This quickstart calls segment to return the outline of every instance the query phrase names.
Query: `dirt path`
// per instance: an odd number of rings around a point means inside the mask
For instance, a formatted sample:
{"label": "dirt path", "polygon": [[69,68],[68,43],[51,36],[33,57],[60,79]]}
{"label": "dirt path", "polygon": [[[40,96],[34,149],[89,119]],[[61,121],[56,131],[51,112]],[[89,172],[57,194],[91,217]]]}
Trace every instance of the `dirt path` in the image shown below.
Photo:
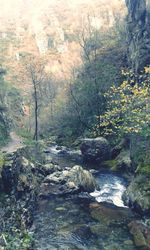
{"label": "dirt path", "polygon": [[11,132],[10,135],[11,140],[10,141],[5,147],[1,148],[1,151],[4,152],[11,153],[15,151],[19,148],[23,147],[23,143],[21,138],[14,132]]}

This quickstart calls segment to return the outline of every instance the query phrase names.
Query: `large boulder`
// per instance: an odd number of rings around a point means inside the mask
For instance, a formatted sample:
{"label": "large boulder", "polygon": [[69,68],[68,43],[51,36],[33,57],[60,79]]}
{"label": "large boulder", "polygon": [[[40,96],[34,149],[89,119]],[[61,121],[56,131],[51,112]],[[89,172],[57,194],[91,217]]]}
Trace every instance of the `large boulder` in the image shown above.
{"label": "large boulder", "polygon": [[96,162],[100,163],[104,161],[109,160],[110,156],[110,146],[108,142],[105,138],[101,137],[100,137],[92,139],[88,138],[87,138],[83,140],[80,148],[83,156],[84,160],[88,162]]}
{"label": "large boulder", "polygon": [[142,214],[150,214],[150,178],[149,176],[141,175],[137,175],[131,182],[126,191],[124,195],[125,200],[127,205],[128,205],[138,212],[139,212]]}
{"label": "large boulder", "polygon": [[47,197],[55,195],[60,196],[65,196],[63,195],[78,193],[82,191],[86,192],[90,192],[94,191],[97,186],[95,179],[89,171],[85,170],[80,166],[77,165],[73,167],[73,168],[55,172],[52,174],[47,176],[42,183],[40,188],[40,192],[39,196],[42,197]]}

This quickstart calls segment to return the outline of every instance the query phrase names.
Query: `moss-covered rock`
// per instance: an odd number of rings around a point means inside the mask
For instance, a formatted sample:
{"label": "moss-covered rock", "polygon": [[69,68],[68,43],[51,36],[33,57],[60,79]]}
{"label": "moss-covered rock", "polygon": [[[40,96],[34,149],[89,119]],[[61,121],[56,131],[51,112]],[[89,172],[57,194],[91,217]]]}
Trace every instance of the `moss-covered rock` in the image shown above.
{"label": "moss-covered rock", "polygon": [[141,175],[137,175],[131,182],[126,191],[124,196],[127,204],[137,211],[143,214],[148,213],[150,213],[150,176]]}
{"label": "moss-covered rock", "polygon": [[83,191],[87,192],[91,192],[95,190],[95,188],[98,188],[97,184],[94,177],[92,175],[89,171],[85,170],[80,166],[77,165],[70,169],[67,169],[69,168],[59,171],[61,170],[54,172],[54,173],[47,176],[44,180],[40,187],[40,196],[48,197],[53,195],[62,196],[69,194],[79,193],[79,192]]}
{"label": "moss-covered rock", "polygon": [[99,138],[87,138],[83,140],[80,148],[83,156],[84,160],[88,162],[95,162],[100,163],[106,160],[109,160],[110,158],[110,147],[109,143],[106,139],[102,137],[97,137]]}
{"label": "moss-covered rock", "polygon": [[150,249],[150,230],[143,224],[139,221],[133,221],[128,224],[128,225],[130,232],[133,236],[134,242],[136,246],[137,247],[141,249],[146,249],[146,250]]}
{"label": "moss-covered rock", "polygon": [[118,155],[115,159],[112,159],[104,162],[103,165],[106,168],[108,168],[113,171],[116,171],[124,173],[129,173],[133,171],[132,167],[132,163],[130,155],[130,151],[127,149],[123,149]]}

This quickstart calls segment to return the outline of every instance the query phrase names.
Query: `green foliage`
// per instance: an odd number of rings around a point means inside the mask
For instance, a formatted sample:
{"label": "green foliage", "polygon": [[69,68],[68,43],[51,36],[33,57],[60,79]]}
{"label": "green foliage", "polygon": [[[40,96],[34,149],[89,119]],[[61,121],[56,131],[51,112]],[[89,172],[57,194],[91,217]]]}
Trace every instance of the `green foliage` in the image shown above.
{"label": "green foliage", "polygon": [[5,250],[15,250],[13,249],[20,250],[27,250],[31,246],[33,241],[32,234],[25,230],[20,231],[22,230],[16,228],[12,228],[12,234],[8,233],[4,233],[0,236],[2,237],[5,243]]}
{"label": "green foliage", "polygon": [[32,146],[33,145],[34,146],[35,145],[35,141],[33,140],[33,136],[27,129],[23,128],[20,128],[17,130],[17,134],[23,139],[23,143],[27,146]]}
{"label": "green foliage", "polygon": [[7,144],[9,137],[7,127],[6,128],[5,123],[2,117],[0,117],[0,147],[6,144]]}
{"label": "green foliage", "polygon": [[117,167],[117,162],[114,158],[114,160],[109,160],[104,162],[103,165],[104,167],[109,169],[113,171],[117,171],[118,170]]}
{"label": "green foliage", "polygon": [[3,165],[4,165],[5,159],[4,158],[4,154],[0,152],[0,171]]}
{"label": "green foliage", "polygon": [[149,128],[150,118],[149,87],[149,75],[150,67],[146,67],[144,73],[138,76],[134,76],[131,72],[123,74],[128,78],[118,87],[114,86],[111,87],[110,91],[105,94],[105,96],[107,99],[107,110],[104,114],[97,117],[98,122],[95,128],[94,134],[95,136],[100,135],[108,137],[112,135],[118,137],[129,136],[135,134],[142,136],[148,137],[150,134],[150,126]]}
{"label": "green foliage", "polygon": [[7,139],[8,139],[8,127],[9,127],[7,122],[6,113],[5,115],[6,111],[4,100],[5,91],[4,84],[5,86],[4,82],[4,78],[3,77],[5,73],[5,70],[1,68],[0,71],[0,146],[4,145],[5,144]]}
{"label": "green foliage", "polygon": [[86,60],[83,66],[77,69],[72,78],[69,85],[67,95],[68,95],[68,99],[66,103],[62,105],[63,107],[62,111],[61,116],[59,116],[58,129],[57,133],[60,134],[65,135],[65,138],[70,140],[70,138],[75,139],[81,136],[91,136],[90,130],[96,122],[96,117],[101,114],[106,110],[106,99],[103,94],[109,89],[113,81],[118,85],[119,80],[120,76],[118,72],[118,68],[117,59],[115,59],[118,54],[118,48],[114,48],[106,51],[99,52],[96,57],[96,59]]}
{"label": "green foliage", "polygon": [[136,171],[137,173],[149,175],[150,173],[150,159],[146,160],[144,162],[140,163]]}
{"label": "green foliage", "polygon": [[[0,152],[0,183],[1,181],[1,175],[3,167],[3,166],[5,162],[4,154]],[[3,195],[2,194],[1,192],[0,199],[0,203],[1,201],[1,199]],[[2,196],[1,197],[1,195],[2,195]]]}
{"label": "green foliage", "polygon": [[22,99],[20,95],[20,92],[10,84],[8,83],[4,80],[4,76],[6,73],[6,71],[2,68],[0,68],[0,146],[1,146],[5,145],[8,141],[9,137],[9,133],[10,127],[17,127],[21,120],[21,115],[23,115],[22,105]]}
{"label": "green foliage", "polygon": [[149,174],[150,174],[150,142],[149,138],[136,136],[137,137],[133,136],[135,137],[132,136],[131,146],[132,154],[132,161],[133,161],[135,166],[137,166],[136,172],[138,173]]}

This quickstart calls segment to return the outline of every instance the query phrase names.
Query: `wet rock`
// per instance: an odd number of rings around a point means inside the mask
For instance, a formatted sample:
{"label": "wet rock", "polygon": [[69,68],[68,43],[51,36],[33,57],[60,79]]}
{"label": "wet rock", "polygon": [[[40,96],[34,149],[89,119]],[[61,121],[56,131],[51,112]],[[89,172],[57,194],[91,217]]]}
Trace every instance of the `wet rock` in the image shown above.
{"label": "wet rock", "polygon": [[85,170],[80,166],[75,166],[71,169],[54,172],[54,173],[46,177],[41,185],[40,190],[40,196],[44,196],[45,197],[53,195],[63,195],[77,193],[82,191],[89,192],[90,192],[96,188],[97,186],[95,179],[89,171]]}
{"label": "wet rock", "polygon": [[105,161],[110,159],[110,147],[108,142],[105,138],[101,137],[99,137],[94,139],[90,139],[88,138],[83,140],[80,148],[83,156],[84,160],[88,162],[99,162]]}
{"label": "wet rock", "polygon": [[132,246],[133,245],[133,241],[131,240],[125,240],[124,243],[124,245],[128,246]]}
{"label": "wet rock", "polygon": [[124,199],[126,203],[127,204],[133,209],[142,214],[149,214],[150,212],[150,177],[148,176],[142,175],[138,175],[132,180],[126,191],[124,195]]}
{"label": "wet rock", "polygon": [[122,246],[121,248],[119,244],[112,244],[109,246],[104,247],[104,250],[123,250]]}
{"label": "wet rock", "polygon": [[103,204],[99,204],[94,202],[90,204],[90,209],[92,218],[96,219],[97,220],[101,223],[107,224],[108,225],[115,222],[116,223],[122,223],[132,217],[132,214],[127,210],[129,209],[123,208],[119,208],[112,206],[108,206]]}
{"label": "wet rock", "polygon": [[66,149],[68,148],[61,146],[59,146],[55,149],[58,150],[58,154],[61,156],[65,156],[69,155],[69,149]]}
{"label": "wet rock", "polygon": [[73,234],[77,239],[82,240],[85,242],[87,240],[93,236],[91,235],[93,235],[89,226],[87,226],[83,225],[85,226],[81,226],[74,231]]}
{"label": "wet rock", "polygon": [[41,170],[43,175],[46,176],[51,174],[55,172],[56,171],[60,171],[61,169],[62,168],[58,165],[54,164],[51,162],[52,163],[48,163],[46,164],[41,166]]}
{"label": "wet rock", "polygon": [[128,224],[128,225],[130,232],[133,236],[134,242],[136,246],[137,247],[141,249],[148,249],[146,250],[150,249],[150,229],[146,227],[146,226],[139,221],[133,221]]}

